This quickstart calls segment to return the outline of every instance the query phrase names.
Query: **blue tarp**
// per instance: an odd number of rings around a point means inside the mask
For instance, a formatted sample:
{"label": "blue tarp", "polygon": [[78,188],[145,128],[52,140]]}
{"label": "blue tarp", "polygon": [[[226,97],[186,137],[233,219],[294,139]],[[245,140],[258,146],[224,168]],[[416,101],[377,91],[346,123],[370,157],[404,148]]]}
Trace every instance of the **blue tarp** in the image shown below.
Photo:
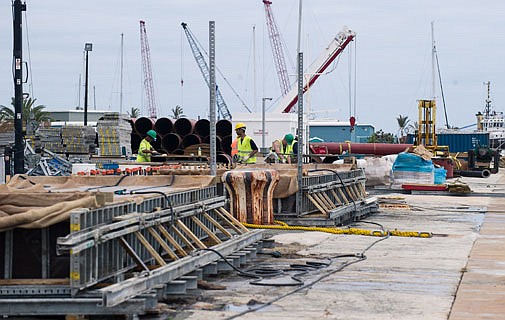
{"label": "blue tarp", "polygon": [[399,153],[394,163],[392,168],[393,172],[396,171],[422,172],[433,172],[434,166],[431,160],[425,160],[421,157],[415,154],[405,152],[401,152],[403,153]]}
{"label": "blue tarp", "polygon": [[435,168],[434,175],[434,183],[437,184],[444,184],[446,181],[446,174],[447,170],[441,167],[442,168]]}

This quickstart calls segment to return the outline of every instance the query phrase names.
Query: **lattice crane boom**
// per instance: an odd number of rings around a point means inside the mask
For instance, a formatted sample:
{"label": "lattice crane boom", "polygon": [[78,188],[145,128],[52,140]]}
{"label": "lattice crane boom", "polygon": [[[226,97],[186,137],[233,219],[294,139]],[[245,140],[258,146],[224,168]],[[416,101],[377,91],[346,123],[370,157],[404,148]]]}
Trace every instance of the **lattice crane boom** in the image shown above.
{"label": "lattice crane boom", "polygon": [[145,21],[140,20],[140,32],[141,50],[142,66],[144,86],[145,93],[146,97],[147,109],[148,113],[151,118],[157,118],[157,108],[155,96],[154,91],[154,83],[153,79],[151,63],[150,52],[145,25]]}
{"label": "lattice crane boom", "polygon": [[[304,78],[303,94],[307,91],[323,73],[330,64],[334,61],[336,57],[340,55],[346,47],[356,36],[355,32],[345,27],[332,39],[332,40],[319,56],[304,72],[308,76],[308,80]],[[296,112],[296,105],[298,98],[298,90],[297,86],[293,86],[289,92],[281,99],[274,112],[283,113]]]}
{"label": "lattice crane boom", "polygon": [[[186,36],[194,57],[208,87],[210,88],[210,76],[208,64],[203,56],[201,51],[198,46],[196,40],[186,23],[181,23],[184,30]],[[217,85],[216,86],[216,100],[217,108],[219,112],[223,119],[231,120],[232,118],[231,114],[223,98]]]}
{"label": "lattice crane boom", "polygon": [[285,60],[283,50],[281,38],[280,34],[279,29],[275,21],[271,7],[272,2],[268,0],[262,0],[265,10],[266,20],[274,61],[275,66],[277,73],[282,95],[285,96],[288,92],[290,88],[290,84]]}

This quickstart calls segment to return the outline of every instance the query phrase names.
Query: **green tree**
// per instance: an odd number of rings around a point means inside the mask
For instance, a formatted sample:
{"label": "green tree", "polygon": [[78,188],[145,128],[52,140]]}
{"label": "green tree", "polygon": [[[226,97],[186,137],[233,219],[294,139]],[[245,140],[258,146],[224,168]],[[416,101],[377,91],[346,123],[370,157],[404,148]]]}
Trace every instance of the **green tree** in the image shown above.
{"label": "green tree", "polygon": [[[29,123],[34,127],[31,129],[36,130],[40,126],[41,122],[51,120],[49,112],[43,111],[46,107],[43,105],[35,105],[37,99],[27,98],[22,100],[22,118],[23,128],[26,129],[27,127],[27,123]],[[0,120],[14,120],[14,99],[12,97],[11,106],[7,107],[7,106],[0,105]]]}
{"label": "green tree", "polygon": [[372,134],[373,135],[368,138],[368,143],[394,143],[394,135],[390,133],[385,133],[381,128],[380,130]]}
{"label": "green tree", "polygon": [[183,108],[181,106],[177,105],[176,104],[175,108],[172,108],[172,116],[174,119],[178,119],[183,117],[187,117],[184,114]]}
{"label": "green tree", "polygon": [[132,107],[130,111],[127,111],[128,116],[131,118],[138,118],[140,115],[140,109],[138,108]]}

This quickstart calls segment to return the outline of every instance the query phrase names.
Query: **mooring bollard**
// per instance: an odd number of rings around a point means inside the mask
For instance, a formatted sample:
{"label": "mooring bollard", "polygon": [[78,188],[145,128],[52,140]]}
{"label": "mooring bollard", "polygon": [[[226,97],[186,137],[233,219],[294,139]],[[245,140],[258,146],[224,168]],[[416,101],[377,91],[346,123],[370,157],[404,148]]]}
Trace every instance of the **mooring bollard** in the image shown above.
{"label": "mooring bollard", "polygon": [[234,217],[243,222],[254,224],[273,224],[274,220],[273,199],[273,192],[279,180],[279,175],[276,170],[266,169],[242,169],[238,170],[228,171],[223,174],[223,180],[231,199],[231,211]]}

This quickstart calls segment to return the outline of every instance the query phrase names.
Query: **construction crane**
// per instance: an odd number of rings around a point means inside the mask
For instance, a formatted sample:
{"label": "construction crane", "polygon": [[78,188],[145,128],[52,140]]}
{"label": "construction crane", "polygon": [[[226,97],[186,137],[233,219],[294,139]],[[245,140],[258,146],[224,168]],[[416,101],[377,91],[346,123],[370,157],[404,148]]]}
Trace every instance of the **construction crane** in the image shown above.
{"label": "construction crane", "polygon": [[285,96],[288,92],[290,88],[290,84],[285,60],[282,45],[280,33],[277,25],[275,21],[271,7],[272,2],[268,0],[262,0],[265,9],[266,21],[267,26],[276,70],[277,72],[282,95]]}
{"label": "construction crane", "polygon": [[148,113],[151,118],[157,118],[157,109],[154,91],[153,77],[152,72],[149,46],[147,36],[145,25],[145,21],[140,20],[140,33],[141,49],[142,67],[144,84],[144,88],[146,96]]}
{"label": "construction crane", "polygon": [[[196,40],[186,23],[181,23],[187,38],[194,57],[201,72],[206,82],[208,87],[210,88],[210,77],[209,68],[207,63],[203,56],[201,51],[198,46]],[[231,114],[225,102],[217,85],[216,86],[216,100],[217,108],[219,113],[223,119],[231,120],[232,118]]]}
{"label": "construction crane", "polygon": [[[356,36],[355,32],[352,31],[345,26],[342,31],[338,33],[321,54],[307,69],[304,73],[308,76],[308,81],[304,81],[303,93],[305,93],[323,73],[326,69]],[[296,112],[295,104],[296,105],[298,97],[298,90],[297,86],[293,86],[290,90],[280,101],[275,110],[275,112],[282,113]]]}

